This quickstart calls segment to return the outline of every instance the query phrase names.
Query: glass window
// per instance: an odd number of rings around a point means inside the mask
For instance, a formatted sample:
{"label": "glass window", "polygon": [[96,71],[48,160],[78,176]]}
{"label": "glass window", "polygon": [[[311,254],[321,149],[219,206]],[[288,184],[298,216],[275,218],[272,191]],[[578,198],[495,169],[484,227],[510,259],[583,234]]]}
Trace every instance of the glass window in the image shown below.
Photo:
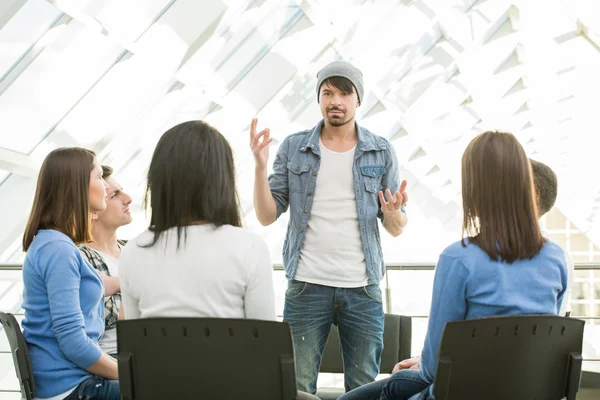
{"label": "glass window", "polygon": [[434,271],[395,270],[393,271],[388,271],[388,280],[391,298],[391,309],[394,314],[424,316],[428,315],[430,310],[433,284]]}
{"label": "glass window", "polygon": [[572,291],[572,300],[585,300],[590,299],[590,286],[588,282],[573,282]]}
{"label": "glass window", "polygon": [[567,249],[566,244],[566,235],[562,233],[546,233],[545,236],[547,238],[560,246],[565,250]]}
{"label": "glass window", "polygon": [[545,216],[546,230],[565,229],[566,225],[566,218],[558,209],[554,208],[548,212]]}
{"label": "glass window", "polygon": [[580,233],[575,233],[577,234],[571,234],[570,237],[570,249],[572,252],[583,251],[589,251],[589,241],[588,237],[584,234]]}
{"label": "glass window", "polygon": [[0,53],[0,82],[10,70],[51,26],[62,14],[46,0],[30,0],[25,3],[5,25],[0,29],[0,43],[2,43],[2,50]]}
{"label": "glass window", "polygon": [[5,170],[0,169],[0,186],[4,181],[10,174],[11,173]]}
{"label": "glass window", "polygon": [[[55,129],[61,120],[71,109],[116,61],[123,52],[122,48],[98,32],[93,31],[75,20],[71,20],[68,24],[62,24],[51,29],[37,46],[44,46],[37,56],[0,97],[0,131],[11,133],[0,135],[0,146],[23,153],[30,153],[48,133]],[[86,132],[76,132],[81,136]]]}
{"label": "glass window", "polygon": [[590,317],[591,315],[590,305],[581,303],[572,302],[571,304],[572,314],[573,317]]}

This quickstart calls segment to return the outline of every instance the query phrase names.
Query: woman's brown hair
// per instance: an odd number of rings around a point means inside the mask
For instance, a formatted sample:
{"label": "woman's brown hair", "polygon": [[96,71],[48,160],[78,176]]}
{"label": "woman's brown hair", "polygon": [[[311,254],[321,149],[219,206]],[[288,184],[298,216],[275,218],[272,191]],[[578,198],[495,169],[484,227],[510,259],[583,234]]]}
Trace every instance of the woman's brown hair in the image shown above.
{"label": "woman's brown hair", "polygon": [[535,192],[529,158],[515,136],[509,133],[488,131],[477,136],[470,143],[462,156],[462,191],[464,216],[463,221],[463,236],[486,252],[492,260],[504,261],[511,263],[520,259],[529,259],[535,256],[545,244],[539,226]]}
{"label": "woman's brown hair", "polygon": [[87,149],[75,147],[56,149],[49,153],[42,164],[38,177],[37,185],[32,208],[26,227],[23,239],[23,250],[27,251],[39,229],[55,229],[69,236],[76,244],[92,242],[89,206],[89,195],[90,175],[94,167],[95,153]]}

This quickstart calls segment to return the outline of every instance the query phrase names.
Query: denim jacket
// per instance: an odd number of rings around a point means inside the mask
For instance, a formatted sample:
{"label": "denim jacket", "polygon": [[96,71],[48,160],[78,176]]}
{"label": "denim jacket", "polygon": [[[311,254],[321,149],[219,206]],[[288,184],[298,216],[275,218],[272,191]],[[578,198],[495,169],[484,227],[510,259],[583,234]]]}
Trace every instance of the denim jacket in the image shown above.
{"label": "denim jacket", "polygon": [[[285,138],[280,147],[274,161],[273,172],[269,177],[270,188],[277,207],[277,218],[290,207],[290,217],[283,249],[283,260],[287,280],[294,278],[302,244],[312,206],[318,172],[320,167],[320,151],[319,140],[323,121],[320,121],[314,128],[293,134]],[[383,219],[378,197],[378,191],[388,189],[393,193],[399,189],[399,175],[397,158],[392,145],[385,139],[356,124],[358,135],[358,142],[355,152],[353,172],[353,179],[357,206],[359,227],[365,256],[368,284],[378,284],[384,275],[385,269],[377,219]]]}

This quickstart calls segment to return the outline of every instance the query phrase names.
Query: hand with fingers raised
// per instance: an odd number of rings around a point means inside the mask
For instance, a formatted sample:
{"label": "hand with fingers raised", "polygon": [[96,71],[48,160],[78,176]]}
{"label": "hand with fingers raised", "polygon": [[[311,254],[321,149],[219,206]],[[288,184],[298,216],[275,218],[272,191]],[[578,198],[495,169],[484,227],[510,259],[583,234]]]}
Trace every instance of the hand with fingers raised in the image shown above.
{"label": "hand with fingers raised", "polygon": [[256,134],[257,118],[253,118],[250,129],[250,147],[253,153],[255,159],[256,167],[261,168],[266,168],[269,155],[269,145],[272,141],[269,128],[264,129]]}
{"label": "hand with fingers raised", "polygon": [[[398,191],[392,194],[389,188],[385,190],[385,196],[383,191],[379,191],[378,193],[381,206],[381,210],[384,215],[392,214],[397,212],[407,203],[408,199],[408,195],[406,192],[407,181],[403,180],[400,187]],[[386,199],[386,195],[387,197],[387,202]]]}

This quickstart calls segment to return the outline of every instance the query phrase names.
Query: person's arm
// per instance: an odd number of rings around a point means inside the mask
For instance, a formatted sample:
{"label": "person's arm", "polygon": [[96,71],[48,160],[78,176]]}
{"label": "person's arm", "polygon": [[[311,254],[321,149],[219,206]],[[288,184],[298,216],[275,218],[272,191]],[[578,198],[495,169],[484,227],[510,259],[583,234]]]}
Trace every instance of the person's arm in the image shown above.
{"label": "person's arm", "polygon": [[110,296],[119,292],[120,290],[120,286],[118,278],[107,275],[99,266],[99,259],[103,258],[94,250],[85,245],[79,247],[80,252],[86,259],[90,264],[93,267],[97,270],[103,282],[105,291],[104,293],[105,297]]}
{"label": "person's arm", "polygon": [[85,324],[80,302],[80,286],[81,282],[80,265],[81,260],[78,256],[78,249],[65,242],[58,241],[50,243],[38,252],[40,273],[45,282],[48,298],[52,332],[64,356],[79,367],[106,379],[118,379],[117,363],[104,357],[102,352],[97,343],[87,336],[85,329]]}
{"label": "person's arm", "polygon": [[421,376],[429,382],[433,382],[437,365],[439,347],[446,322],[462,320],[466,319],[467,305],[467,287],[468,271],[460,260],[441,254],[435,272],[431,309],[429,315],[428,328],[421,357]]}
{"label": "person's arm", "polygon": [[400,235],[403,231],[408,221],[407,214],[405,213],[404,206],[408,200],[408,196],[405,190],[407,185],[405,180],[400,185],[399,175],[398,160],[392,144],[388,142],[386,159],[387,159],[385,167],[386,171],[382,178],[382,191],[378,192],[380,209],[378,215],[382,222],[384,227],[389,234],[395,237]]}
{"label": "person's arm", "polygon": [[[563,296],[559,298],[558,309],[559,307],[559,315],[564,316],[566,315],[566,313],[571,311],[571,296],[573,280],[574,270],[574,264],[570,256],[564,251],[565,256],[565,260],[567,272],[566,287]],[[565,283],[563,280],[563,286]]]}
{"label": "person's arm", "polygon": [[264,226],[267,226],[273,223],[277,218],[277,206],[272,194],[267,177],[267,169],[262,167],[256,166],[255,170],[254,197],[254,206],[258,221]]}
{"label": "person's arm", "polygon": [[137,319],[141,318],[141,313],[139,307],[139,300],[132,297],[130,293],[126,289],[121,292],[123,313],[123,319]]}
{"label": "person's arm", "polygon": [[130,283],[129,270],[130,266],[128,260],[129,256],[126,248],[122,253],[119,260],[119,275],[121,286],[121,307],[119,317],[119,319],[137,319],[141,318],[141,312],[139,308],[139,300],[134,297],[130,287]]}
{"label": "person's arm", "polygon": [[262,225],[265,226],[272,224],[282,213],[286,211],[289,204],[289,197],[287,169],[287,150],[283,150],[286,140],[282,143],[275,159],[273,167],[273,174],[267,178],[267,163],[269,155],[269,145],[271,142],[270,133],[268,128],[263,130],[257,134],[256,129],[257,120],[253,118],[250,130],[250,145],[254,156],[255,162],[254,205],[257,218]]}
{"label": "person's arm", "polygon": [[557,307],[559,310],[559,315],[564,316],[569,312],[571,312],[571,294],[573,281],[574,269],[574,264],[571,258],[568,253],[563,250],[565,258],[565,265],[566,273],[562,277],[563,290],[559,294],[557,298]]}
{"label": "person's arm", "polygon": [[118,380],[118,364],[116,360],[112,357],[105,353],[102,353],[100,359],[89,367],[85,369],[92,374],[110,380]]}
{"label": "person's arm", "polygon": [[100,276],[104,284],[105,291],[104,296],[105,294],[105,297],[111,296],[120,292],[120,282],[118,277],[109,276],[104,273],[99,271]]}
{"label": "person's arm", "polygon": [[272,265],[268,247],[262,239],[257,239],[250,248],[250,253],[247,258],[247,267],[250,274],[250,278],[247,285],[244,299],[245,317],[249,319],[275,320],[276,316],[273,284]]}

